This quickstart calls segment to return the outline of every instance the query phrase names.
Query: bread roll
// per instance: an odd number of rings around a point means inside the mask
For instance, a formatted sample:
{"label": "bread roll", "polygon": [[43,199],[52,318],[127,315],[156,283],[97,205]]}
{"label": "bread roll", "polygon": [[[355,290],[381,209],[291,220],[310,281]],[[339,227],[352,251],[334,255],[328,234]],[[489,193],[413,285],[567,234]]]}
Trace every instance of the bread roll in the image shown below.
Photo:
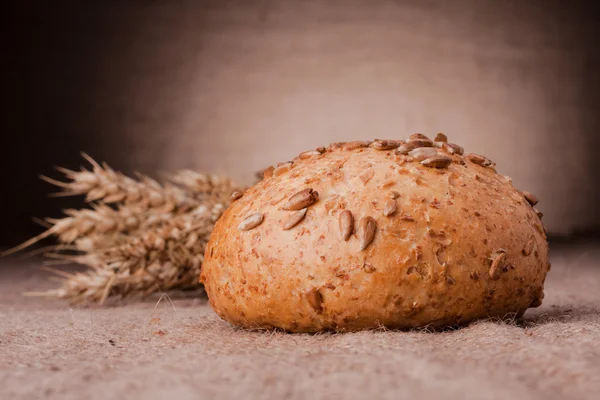
{"label": "bread roll", "polygon": [[295,160],[266,169],[263,180],[235,199],[216,224],[207,247],[201,275],[211,305],[219,316],[235,325],[250,328],[280,328],[290,332],[349,331],[382,327],[401,329],[423,327],[439,328],[464,324],[476,319],[490,317],[521,316],[527,308],[541,305],[545,276],[549,269],[547,240],[540,213],[532,207],[538,201],[532,194],[514,189],[509,178],[498,174],[490,160],[477,154],[463,155],[462,147],[447,142],[446,135],[437,135],[435,142],[422,134],[413,134],[407,141],[379,140],[364,142],[335,143],[327,147],[301,153]]}

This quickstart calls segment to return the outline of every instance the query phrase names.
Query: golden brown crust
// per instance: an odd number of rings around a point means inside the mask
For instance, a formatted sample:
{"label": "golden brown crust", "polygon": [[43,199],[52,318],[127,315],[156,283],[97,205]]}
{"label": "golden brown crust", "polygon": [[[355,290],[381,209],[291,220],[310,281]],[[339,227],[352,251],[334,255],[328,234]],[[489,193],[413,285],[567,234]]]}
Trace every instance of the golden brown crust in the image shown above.
{"label": "golden brown crust", "polygon": [[[247,327],[276,327],[295,332],[313,332],[323,330],[356,330],[385,326],[389,328],[438,327],[465,323],[478,318],[504,316],[510,313],[520,315],[528,308],[541,304],[544,280],[548,269],[548,248],[544,229],[527,193],[526,197],[512,186],[509,179],[496,173],[492,162],[483,156],[452,154],[437,148],[440,157],[448,157],[453,162],[436,162],[435,169],[404,153],[401,141],[337,143],[315,151],[304,152],[281,174],[268,173],[263,180],[248,190],[228,208],[217,223],[207,247],[201,277],[212,305],[219,316],[234,324]],[[244,219],[257,213],[263,216],[261,223],[248,230],[237,229]],[[302,217],[286,230],[295,211],[287,211],[301,206],[307,209]],[[426,142],[428,138],[417,135],[412,140]],[[347,226],[351,218],[353,230]]]}

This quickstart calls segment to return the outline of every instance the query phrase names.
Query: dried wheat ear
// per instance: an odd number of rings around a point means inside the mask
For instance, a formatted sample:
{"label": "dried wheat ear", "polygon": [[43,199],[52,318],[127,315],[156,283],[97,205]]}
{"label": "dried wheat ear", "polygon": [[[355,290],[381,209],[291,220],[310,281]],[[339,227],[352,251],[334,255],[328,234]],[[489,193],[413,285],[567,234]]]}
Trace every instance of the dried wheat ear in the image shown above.
{"label": "dried wheat ear", "polygon": [[55,237],[59,243],[52,252],[45,254],[53,264],[77,263],[90,267],[87,271],[73,274],[51,269],[65,279],[60,288],[47,292],[27,293],[31,295],[54,296],[68,300],[72,303],[91,302],[103,303],[109,296],[145,295],[158,291],[172,289],[193,289],[201,287],[198,278],[205,248],[214,224],[231,201],[229,196],[243,192],[228,178],[184,170],[169,176],[164,184],[140,174],[134,179],[115,171],[105,164],[100,164],[84,154],[92,168],[78,171],[58,168],[67,178],[65,182],[43,177],[41,178],[63,189],[54,196],[83,195],[92,208],[65,210],[65,217],[57,219],[47,218],[49,228],[43,233],[8,251],[5,255],[22,250],[47,237]]}

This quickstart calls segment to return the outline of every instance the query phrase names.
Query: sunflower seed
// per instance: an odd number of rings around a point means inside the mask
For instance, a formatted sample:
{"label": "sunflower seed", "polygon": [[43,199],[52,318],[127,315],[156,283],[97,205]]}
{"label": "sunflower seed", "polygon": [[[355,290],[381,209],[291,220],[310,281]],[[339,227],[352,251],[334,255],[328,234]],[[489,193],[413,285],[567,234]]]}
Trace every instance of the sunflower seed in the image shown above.
{"label": "sunflower seed", "polygon": [[397,204],[395,200],[393,199],[388,199],[385,204],[383,212],[384,216],[388,217],[393,215],[396,213],[397,209]]}
{"label": "sunflower seed", "polygon": [[361,148],[365,148],[369,146],[371,143],[370,141],[355,141],[353,142],[346,143],[342,146],[343,150],[345,150],[349,151]]}
{"label": "sunflower seed", "polygon": [[342,148],[343,146],[347,144],[347,142],[333,142],[335,143],[331,143],[327,148],[327,150],[331,151],[333,150]]}
{"label": "sunflower seed", "polygon": [[352,234],[354,230],[354,219],[352,214],[350,210],[343,210],[339,215],[339,227],[341,235],[344,241],[347,241]]}
{"label": "sunflower seed", "polygon": [[293,195],[289,199],[283,207],[284,210],[288,210],[295,211],[309,206],[315,202],[319,197],[318,193],[311,188],[307,188]]}
{"label": "sunflower seed", "polygon": [[545,234],[545,229],[541,224],[535,223],[534,226],[539,233],[540,231],[540,234]]}
{"label": "sunflower seed", "polygon": [[401,155],[408,155],[409,152],[417,148],[416,144],[412,142],[401,143],[400,145],[397,149],[395,153]]}
{"label": "sunflower seed", "polygon": [[470,278],[473,280],[478,280],[479,278],[479,273],[476,271],[471,271],[470,274]]}
{"label": "sunflower seed", "polygon": [[290,170],[292,166],[292,162],[286,162],[288,163],[283,163],[279,165],[273,170],[273,174],[274,176],[278,176]]}
{"label": "sunflower seed", "polygon": [[492,259],[492,263],[489,271],[489,275],[490,279],[494,280],[498,280],[500,276],[501,268],[506,255],[504,249],[500,249],[494,252],[490,258]]}
{"label": "sunflower seed", "polygon": [[449,154],[454,154],[461,155],[464,153],[464,149],[460,146],[455,144],[449,143],[442,143],[441,148],[441,149]]}
{"label": "sunflower seed", "polygon": [[371,216],[367,216],[362,218],[359,224],[359,230],[358,235],[360,243],[360,251],[365,250],[373,240],[375,236],[377,224],[374,218],[370,217]]}
{"label": "sunflower seed", "polygon": [[493,165],[492,161],[481,155],[473,153],[466,155],[467,159],[472,162],[478,165],[485,167]]}
{"label": "sunflower seed", "polygon": [[529,239],[522,250],[522,254],[526,256],[528,256],[532,253],[535,242],[534,241],[532,237],[531,239]]}
{"label": "sunflower seed", "polygon": [[427,139],[412,139],[407,143],[411,143],[415,145],[415,147],[419,148],[424,147],[433,147],[433,143],[431,140]]}
{"label": "sunflower seed", "polygon": [[272,166],[270,166],[264,170],[262,176],[263,174],[263,179],[266,179],[271,177],[273,173],[274,169],[274,167]]}
{"label": "sunflower seed", "polygon": [[365,184],[373,177],[375,173],[373,169],[371,168],[369,168],[360,175],[359,177],[363,183],[364,184]]}
{"label": "sunflower seed", "polygon": [[431,139],[425,135],[421,133],[414,133],[409,136],[409,140],[424,140],[431,141]]}
{"label": "sunflower seed", "polygon": [[435,142],[442,142],[447,143],[448,141],[448,139],[446,135],[440,132],[439,134],[438,132],[434,139]]}
{"label": "sunflower seed", "polygon": [[233,201],[234,201],[242,197],[243,195],[242,193],[238,191],[234,191],[230,196],[230,200]]}
{"label": "sunflower seed", "polygon": [[300,159],[307,159],[313,156],[321,155],[322,153],[316,150],[312,150],[310,151],[306,151],[299,154],[298,157]]}
{"label": "sunflower seed", "polygon": [[409,155],[410,156],[419,161],[422,161],[428,158],[430,158],[438,155],[438,153],[436,149],[432,148],[416,148],[408,153]]}
{"label": "sunflower seed", "polygon": [[245,231],[252,229],[261,224],[265,216],[261,213],[254,213],[246,218],[238,225],[238,229]]}
{"label": "sunflower seed", "polygon": [[288,230],[292,228],[297,225],[297,224],[303,220],[307,212],[307,208],[298,211],[292,214],[287,220],[284,224],[283,227],[284,230]]}
{"label": "sunflower seed", "polygon": [[390,190],[389,195],[392,199],[396,199],[400,197],[400,194],[396,191],[391,191]]}
{"label": "sunflower seed", "polygon": [[452,163],[452,159],[446,156],[440,155],[436,155],[436,156],[428,158],[422,161],[421,160],[421,164],[428,167],[437,168],[446,168]]}
{"label": "sunflower seed", "polygon": [[448,143],[448,146],[452,147],[454,150],[455,154],[462,155],[464,154],[464,148],[459,145],[452,143]]}
{"label": "sunflower seed", "polygon": [[532,206],[536,205],[539,201],[537,197],[533,194],[529,192],[525,191],[523,191],[522,194],[524,198],[528,201],[531,206]]}
{"label": "sunflower seed", "polygon": [[306,293],[308,304],[314,309],[317,314],[321,314],[323,311],[322,302],[323,304],[323,297],[318,288],[312,288],[311,290]]}
{"label": "sunflower seed", "polygon": [[400,144],[398,141],[390,140],[375,140],[370,146],[375,149],[380,150],[388,150],[398,148]]}

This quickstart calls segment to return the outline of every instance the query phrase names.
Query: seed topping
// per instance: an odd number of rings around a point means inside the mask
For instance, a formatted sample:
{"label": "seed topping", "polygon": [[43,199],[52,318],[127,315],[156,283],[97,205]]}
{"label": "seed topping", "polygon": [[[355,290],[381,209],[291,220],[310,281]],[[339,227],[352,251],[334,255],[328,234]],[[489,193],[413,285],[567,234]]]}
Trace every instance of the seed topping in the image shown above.
{"label": "seed topping", "polygon": [[497,249],[491,256],[492,263],[489,271],[489,275],[490,279],[494,280],[498,280],[500,276],[502,265],[506,256],[506,252],[502,249]]}
{"label": "seed topping", "polygon": [[256,227],[262,223],[265,216],[261,213],[255,213],[247,217],[238,225],[238,229],[244,231],[250,230]]}
{"label": "seed topping", "polygon": [[421,133],[414,133],[409,136],[409,140],[424,140],[431,141],[431,139],[425,135]]}
{"label": "seed topping", "polygon": [[426,147],[433,147],[433,143],[431,140],[427,139],[412,139],[408,142],[411,143],[417,148]]}
{"label": "seed topping", "polygon": [[242,193],[238,191],[234,191],[230,196],[230,200],[233,201],[237,200],[243,196],[243,194]]}
{"label": "seed topping", "polygon": [[310,150],[312,151],[307,151],[303,152],[298,155],[298,158],[303,159],[307,159],[311,157],[321,155],[322,153],[316,150]]}
{"label": "seed topping", "polygon": [[271,177],[273,174],[274,168],[273,166],[269,166],[264,170],[262,174],[263,178],[263,179],[267,179]]}
{"label": "seed topping", "polygon": [[535,242],[534,242],[533,238],[530,238],[526,243],[523,249],[522,250],[522,254],[526,256],[528,256],[532,253]]}
{"label": "seed topping", "polygon": [[362,218],[359,224],[359,230],[358,234],[360,245],[360,251],[365,250],[374,239],[377,225],[375,219],[369,216],[367,216]]}
{"label": "seed topping", "polygon": [[473,153],[466,155],[467,159],[472,162],[478,165],[485,167],[491,166],[493,164],[492,161],[485,157],[481,155]]}
{"label": "seed topping", "polygon": [[353,141],[355,142],[351,142],[343,144],[342,147],[345,150],[349,151],[361,148],[365,148],[369,146],[371,143],[370,141]]}
{"label": "seed topping", "polygon": [[441,148],[444,151],[449,154],[454,154],[461,155],[464,153],[464,149],[460,146],[455,144],[449,143],[442,143]]}
{"label": "seed topping", "polygon": [[422,165],[433,168],[446,168],[452,163],[452,159],[446,156],[440,155],[436,155],[436,156],[428,158],[422,161],[421,162]]}
{"label": "seed topping", "polygon": [[292,162],[288,162],[286,163],[282,163],[277,166],[273,171],[273,175],[276,176],[278,176],[290,170],[292,166]]}
{"label": "seed topping", "polygon": [[434,139],[435,142],[440,142],[447,143],[448,141],[448,139],[446,135],[440,132],[439,134],[438,132]]}
{"label": "seed topping", "polygon": [[374,149],[379,150],[388,150],[398,148],[400,144],[398,141],[390,140],[375,140],[371,145]]}
{"label": "seed topping", "polygon": [[392,198],[393,199],[388,199],[385,203],[383,212],[384,216],[388,217],[393,215],[396,213],[397,209],[397,204],[396,200]]}
{"label": "seed topping", "polygon": [[404,143],[400,144],[395,153],[399,155],[408,155],[410,151],[411,151],[417,148],[417,145],[414,143],[409,141],[409,142]]}
{"label": "seed topping", "polygon": [[364,184],[366,184],[374,176],[375,172],[373,168],[368,168],[370,169],[365,170],[359,177],[363,183]]}
{"label": "seed topping", "polygon": [[293,211],[300,210],[313,204],[317,200],[319,196],[317,191],[315,191],[311,188],[307,188],[297,193],[290,197],[288,201],[284,204],[283,209]]}
{"label": "seed topping", "polygon": [[423,161],[424,160],[438,155],[438,153],[436,149],[432,148],[416,148],[408,153],[408,155],[419,161]]}
{"label": "seed topping", "polygon": [[343,210],[339,215],[339,222],[340,234],[344,241],[347,241],[354,231],[354,218],[350,210]]}
{"label": "seed topping", "polygon": [[306,215],[307,211],[307,208],[303,208],[303,209],[296,212],[291,215],[286,221],[283,226],[283,230],[288,230],[292,228],[302,221]]}
{"label": "seed topping", "polygon": [[539,201],[537,197],[533,194],[527,191],[523,191],[522,194],[524,198],[528,201],[531,206],[535,206]]}

